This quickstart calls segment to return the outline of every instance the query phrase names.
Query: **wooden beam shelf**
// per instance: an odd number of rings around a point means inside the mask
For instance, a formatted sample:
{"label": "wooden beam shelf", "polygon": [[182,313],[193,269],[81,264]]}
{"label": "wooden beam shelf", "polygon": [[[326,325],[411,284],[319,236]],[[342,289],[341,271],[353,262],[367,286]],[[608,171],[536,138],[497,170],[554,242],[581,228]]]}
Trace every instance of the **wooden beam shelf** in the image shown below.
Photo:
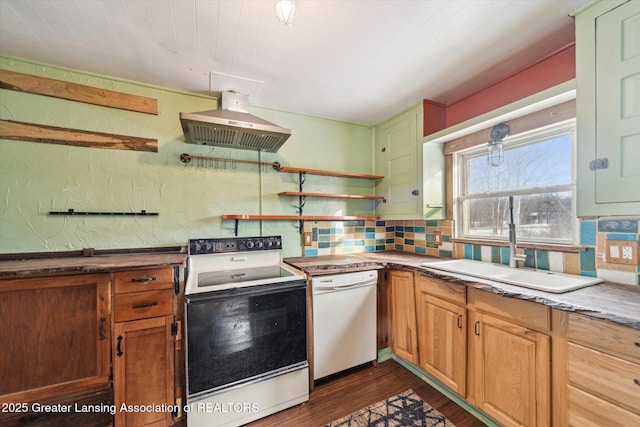
{"label": "wooden beam shelf", "polygon": [[284,166],[277,169],[275,169],[279,172],[294,173],[302,173],[312,175],[327,176],[348,178],[352,178],[374,180],[383,179],[385,176],[346,172],[323,170],[305,168],[289,167]]}
{"label": "wooden beam shelf", "polygon": [[301,192],[296,192],[289,191],[277,193],[282,196],[293,196],[316,197],[337,198],[356,199],[382,200],[383,200],[385,196],[365,195],[339,194],[327,193]]}
{"label": "wooden beam shelf", "polygon": [[158,115],[158,103],[157,99],[102,89],[84,85],[5,70],[0,70],[0,88],[10,90],[41,95],[102,106],[150,114]]}
{"label": "wooden beam shelf", "polygon": [[34,124],[5,120],[0,120],[0,138],[15,140],[67,145],[81,147],[108,149],[129,150],[152,152],[158,152],[158,140],[138,137],[81,130]]}

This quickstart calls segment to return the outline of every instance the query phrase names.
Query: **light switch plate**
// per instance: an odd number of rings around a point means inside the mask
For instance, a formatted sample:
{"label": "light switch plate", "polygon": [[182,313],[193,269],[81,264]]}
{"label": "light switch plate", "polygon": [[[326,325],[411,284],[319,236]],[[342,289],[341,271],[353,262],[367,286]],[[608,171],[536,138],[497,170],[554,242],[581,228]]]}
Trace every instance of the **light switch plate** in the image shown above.
{"label": "light switch plate", "polygon": [[609,263],[633,265],[638,265],[638,241],[634,240],[606,240],[605,245],[605,262]]}
{"label": "light switch plate", "polygon": [[304,232],[303,235],[303,242],[304,246],[312,246],[312,233],[310,232]]}
{"label": "light switch plate", "polygon": [[439,231],[434,231],[434,243],[437,247],[438,246],[442,245],[442,233]]}

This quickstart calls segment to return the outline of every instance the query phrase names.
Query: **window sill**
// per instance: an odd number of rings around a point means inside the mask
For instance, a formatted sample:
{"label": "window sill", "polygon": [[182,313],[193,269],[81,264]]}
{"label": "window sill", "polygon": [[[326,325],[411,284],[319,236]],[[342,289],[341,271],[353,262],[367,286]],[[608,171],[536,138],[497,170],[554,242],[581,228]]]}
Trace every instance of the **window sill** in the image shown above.
{"label": "window sill", "polygon": [[[517,242],[517,248],[524,248],[557,252],[572,253],[577,253],[585,251],[587,247],[578,245],[542,243],[524,242]],[[462,243],[486,246],[508,247],[508,242],[503,240],[476,239],[464,238],[453,238],[451,242],[458,243]]]}

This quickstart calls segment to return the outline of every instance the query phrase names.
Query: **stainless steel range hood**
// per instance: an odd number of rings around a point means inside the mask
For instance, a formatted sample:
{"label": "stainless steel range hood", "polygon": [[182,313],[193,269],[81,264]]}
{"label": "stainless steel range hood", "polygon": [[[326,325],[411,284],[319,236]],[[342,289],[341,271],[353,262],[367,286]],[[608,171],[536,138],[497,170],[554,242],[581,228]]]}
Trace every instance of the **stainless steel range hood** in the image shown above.
{"label": "stainless steel range hood", "polygon": [[248,96],[226,90],[222,95],[222,108],[218,109],[192,113],[180,113],[180,119],[186,142],[192,144],[216,146],[259,151],[276,152],[291,135],[291,130],[283,128],[248,113]]}

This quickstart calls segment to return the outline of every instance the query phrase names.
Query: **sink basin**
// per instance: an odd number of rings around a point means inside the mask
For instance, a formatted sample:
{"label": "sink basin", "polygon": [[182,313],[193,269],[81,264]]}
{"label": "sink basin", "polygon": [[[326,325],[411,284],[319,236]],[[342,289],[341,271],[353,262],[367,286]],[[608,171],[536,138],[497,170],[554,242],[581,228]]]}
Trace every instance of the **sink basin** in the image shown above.
{"label": "sink basin", "polygon": [[601,283],[601,279],[590,277],[540,270],[510,268],[502,265],[478,261],[457,259],[455,260],[440,261],[421,264],[423,268],[435,270],[437,272],[450,272],[494,281],[553,293],[562,293]]}

